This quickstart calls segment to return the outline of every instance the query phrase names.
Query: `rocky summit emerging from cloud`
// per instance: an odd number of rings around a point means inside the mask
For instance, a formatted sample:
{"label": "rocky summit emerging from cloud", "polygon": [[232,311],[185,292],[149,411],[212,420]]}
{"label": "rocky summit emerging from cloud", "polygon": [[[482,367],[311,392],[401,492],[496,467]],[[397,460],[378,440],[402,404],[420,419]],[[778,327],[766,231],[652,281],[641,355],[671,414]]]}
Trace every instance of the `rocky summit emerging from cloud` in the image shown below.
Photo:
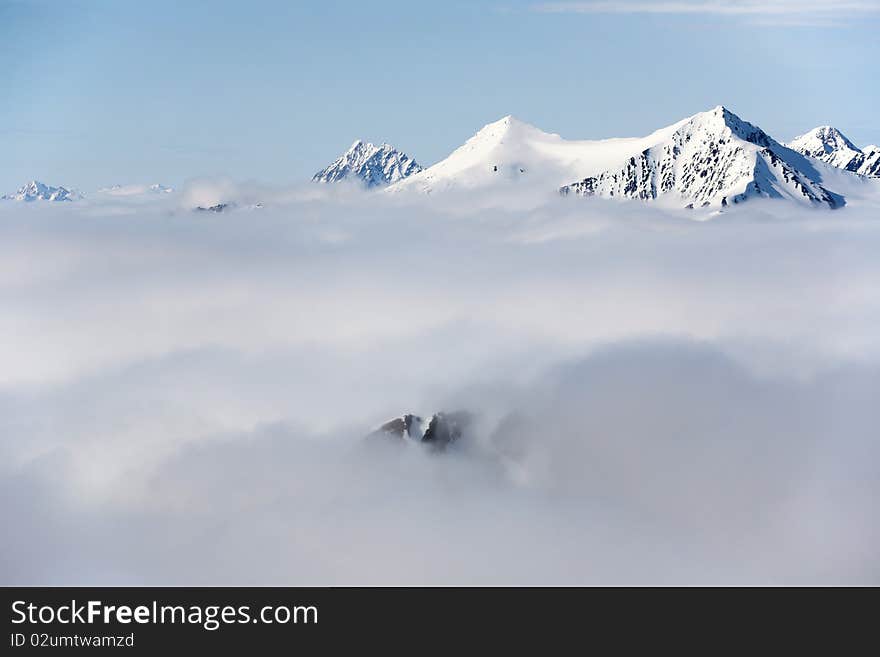
{"label": "rocky summit emerging from cloud", "polygon": [[4,200],[11,200],[23,202],[44,201],[49,201],[56,202],[77,200],[81,198],[81,194],[73,190],[61,186],[57,187],[50,186],[38,181],[33,180],[19,188],[15,193],[5,195],[1,197]]}
{"label": "rocky summit emerging from cloud", "polygon": [[853,144],[842,132],[831,126],[820,126],[788,143],[788,147],[806,156],[814,158],[836,167],[855,173],[871,177],[880,177],[880,147],[872,145],[867,146],[862,149]]}
{"label": "rocky summit emerging from cloud", "polygon": [[653,200],[665,195],[674,195],[687,202],[687,207],[723,207],[755,197],[782,198],[801,203],[825,206],[832,209],[840,207],[845,203],[844,198],[824,187],[822,174],[800,155],[783,146],[757,127],[744,121],[721,105],[710,111],[698,114],[668,129],[655,133],[656,143],[627,159],[622,166],[609,169],[562,188],[562,192],[588,196],[620,197]]}
{"label": "rocky summit emerging from cloud", "polygon": [[358,180],[369,188],[389,185],[421,171],[422,167],[412,158],[386,143],[377,146],[372,143],[356,140],[349,149],[329,166],[316,173],[313,177],[313,182],[330,183],[346,180]]}
{"label": "rocky summit emerging from cloud", "polygon": [[[329,166],[316,173],[311,180],[318,183],[354,182],[369,190],[396,195],[433,195],[431,200],[449,192],[467,195],[482,207],[532,208],[557,201],[559,195],[648,202],[665,208],[697,210],[691,218],[707,218],[746,200],[764,198],[812,208],[838,209],[850,202],[876,202],[880,197],[880,147],[858,147],[835,128],[823,125],[785,144],[720,104],[642,137],[595,140],[567,140],[508,115],[485,126],[441,161],[424,169],[414,159],[386,143],[379,146],[359,140]],[[269,189],[250,193],[241,185],[203,181],[189,184],[180,192],[181,206],[200,211],[221,212],[237,208],[256,208],[273,196]],[[112,186],[88,198],[96,204],[117,197],[132,197],[144,202],[169,195],[172,189],[156,184]],[[66,201],[81,197],[73,190],[32,181],[4,199]],[[320,195],[330,190],[310,189]],[[289,194],[275,194],[283,201]]]}
{"label": "rocky summit emerging from cloud", "polygon": [[412,414],[406,414],[390,420],[368,435],[368,439],[389,439],[395,442],[406,441],[413,441],[440,450],[461,439],[472,422],[473,418],[470,412],[464,411],[449,412],[439,412],[425,418]]}
{"label": "rocky summit emerging from cloud", "polygon": [[532,190],[536,196],[557,190],[566,196],[590,196],[658,202],[671,207],[702,207],[718,209],[755,197],[782,199],[802,205],[835,209],[843,206],[853,183],[838,168],[807,157],[781,144],[756,126],[741,119],[725,107],[718,106],[642,137],[593,141],[564,139],[509,116],[487,125],[444,160],[390,187],[389,192],[415,191],[429,193],[456,190]]}

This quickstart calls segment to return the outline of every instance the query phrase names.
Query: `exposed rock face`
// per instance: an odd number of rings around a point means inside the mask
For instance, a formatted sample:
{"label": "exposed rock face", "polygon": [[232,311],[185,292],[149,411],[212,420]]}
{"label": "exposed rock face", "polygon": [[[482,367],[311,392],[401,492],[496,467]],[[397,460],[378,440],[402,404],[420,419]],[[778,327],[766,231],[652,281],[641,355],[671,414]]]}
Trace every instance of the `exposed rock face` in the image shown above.
{"label": "exposed rock face", "polygon": [[450,413],[441,412],[424,419],[417,415],[407,414],[390,420],[368,435],[368,439],[382,438],[397,441],[413,441],[440,450],[461,439],[472,422],[472,415],[466,411],[458,411]]}
{"label": "exposed rock face", "polygon": [[81,196],[78,192],[62,187],[56,187],[50,186],[38,181],[31,181],[17,190],[15,193],[5,195],[1,197],[4,200],[10,200],[27,202],[40,201],[49,201],[55,202],[79,200]]}
{"label": "exposed rock face", "polygon": [[344,154],[331,164],[314,175],[312,182],[331,183],[349,179],[358,179],[368,188],[385,186],[399,181],[422,170],[421,166],[413,159],[404,153],[387,144],[377,145],[357,140]]}
{"label": "exposed rock face", "polygon": [[560,189],[563,195],[573,194],[587,196],[620,197],[649,201],[673,193],[690,207],[722,207],[756,196],[787,199],[835,208],[844,205],[843,198],[820,185],[821,178],[806,158],[775,141],[759,128],[740,119],[728,110],[719,106],[713,110],[696,115],[676,126],[670,134],[664,134],[658,143],[626,159],[619,167],[606,170]]}
{"label": "exposed rock face", "polygon": [[368,436],[371,437],[384,437],[400,439],[401,440],[413,438],[413,434],[418,431],[423,421],[420,417],[411,414],[407,414],[388,421]]}
{"label": "exposed rock face", "polygon": [[873,177],[880,177],[880,147],[874,145],[864,146],[862,150],[865,156],[864,162],[862,164],[859,169],[860,174]]}
{"label": "exposed rock face", "polygon": [[880,150],[877,146],[871,145],[861,149],[851,142],[842,132],[830,126],[820,126],[807,133],[796,138],[789,143],[788,147],[806,156],[818,159],[831,165],[848,171],[871,177],[880,177]]}
{"label": "exposed rock face", "polygon": [[436,413],[431,420],[420,441],[438,449],[442,449],[462,438],[466,430],[472,421],[472,415],[466,411],[459,411],[450,413]]}
{"label": "exposed rock face", "polygon": [[222,212],[235,206],[234,204],[226,203],[219,203],[210,207],[197,206],[194,211],[202,212],[206,212],[208,211],[218,213]]}

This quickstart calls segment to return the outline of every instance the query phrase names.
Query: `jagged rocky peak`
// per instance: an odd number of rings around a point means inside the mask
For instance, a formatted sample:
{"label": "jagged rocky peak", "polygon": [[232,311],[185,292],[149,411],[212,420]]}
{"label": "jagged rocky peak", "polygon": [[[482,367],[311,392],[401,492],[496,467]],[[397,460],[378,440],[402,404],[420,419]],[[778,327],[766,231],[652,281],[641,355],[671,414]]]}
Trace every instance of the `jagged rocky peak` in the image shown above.
{"label": "jagged rocky peak", "polygon": [[208,206],[198,206],[194,208],[194,211],[199,212],[209,212],[220,213],[234,208],[236,204],[232,203],[226,203],[222,202],[214,205]]}
{"label": "jagged rocky peak", "polygon": [[34,180],[19,188],[15,193],[4,195],[2,199],[28,202],[39,201],[71,201],[81,199],[81,194],[73,190],[62,187],[56,187],[50,186],[38,181]]}
{"label": "jagged rocky peak", "polygon": [[819,126],[805,134],[797,137],[787,145],[791,148],[797,150],[803,154],[818,158],[837,153],[849,151],[855,153],[860,152],[859,148],[852,143],[841,131],[831,126]]}
{"label": "jagged rocky peak", "polygon": [[863,175],[875,177],[880,175],[880,154],[877,147],[873,145],[860,149],[839,130],[831,126],[819,126],[805,134],[797,137],[787,144],[788,147],[806,156],[818,159],[831,165],[842,169]]}
{"label": "jagged rocky peak", "polygon": [[348,150],[329,166],[316,173],[313,177],[313,182],[330,183],[346,180],[360,180],[367,188],[386,186],[419,172],[423,169],[414,159],[386,143],[377,145],[357,139]]}
{"label": "jagged rocky peak", "polygon": [[775,143],[765,132],[758,127],[743,120],[721,104],[711,110],[697,114],[681,122],[681,127],[677,132],[683,136],[685,141],[695,138],[702,139],[710,138],[721,139],[729,136],[733,136],[743,140],[763,147],[767,147]]}
{"label": "jagged rocky peak", "polygon": [[473,416],[468,411],[458,411],[454,412],[439,412],[425,418],[412,414],[406,414],[390,420],[368,435],[368,439],[383,439],[395,441],[410,441],[418,443],[437,449],[443,449],[462,438],[472,422]]}
{"label": "jagged rocky peak", "polygon": [[693,116],[649,136],[649,147],[629,156],[617,166],[560,188],[562,194],[627,198],[649,201],[665,197],[689,207],[722,207],[754,197],[785,198],[806,204],[836,208],[844,204],[843,198],[822,186],[820,173],[803,157],[774,140],[758,127],[741,119],[720,104],[713,109]]}
{"label": "jagged rocky peak", "polygon": [[880,177],[880,147],[874,145],[870,145],[863,148],[862,150],[865,155],[865,159],[858,172],[864,175],[874,177]]}

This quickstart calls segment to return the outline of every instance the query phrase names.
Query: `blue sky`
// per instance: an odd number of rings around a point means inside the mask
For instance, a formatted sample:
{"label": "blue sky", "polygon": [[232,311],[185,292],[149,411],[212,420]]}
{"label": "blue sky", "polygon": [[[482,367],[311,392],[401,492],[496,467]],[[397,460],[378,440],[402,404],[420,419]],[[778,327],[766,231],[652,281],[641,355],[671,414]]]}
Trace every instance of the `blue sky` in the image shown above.
{"label": "blue sky", "polygon": [[300,181],[337,156],[357,137],[393,143],[427,165],[441,158],[486,123],[509,114],[571,139],[640,135],[720,103],[784,140],[819,124],[832,123],[858,144],[879,143],[880,0],[796,0],[723,2],[712,0],[588,2],[348,2],[202,1],[0,0],[0,63],[4,74],[0,101],[0,191],[9,191],[31,178],[88,190],[114,183],[180,183],[189,177],[219,175],[277,183]]}

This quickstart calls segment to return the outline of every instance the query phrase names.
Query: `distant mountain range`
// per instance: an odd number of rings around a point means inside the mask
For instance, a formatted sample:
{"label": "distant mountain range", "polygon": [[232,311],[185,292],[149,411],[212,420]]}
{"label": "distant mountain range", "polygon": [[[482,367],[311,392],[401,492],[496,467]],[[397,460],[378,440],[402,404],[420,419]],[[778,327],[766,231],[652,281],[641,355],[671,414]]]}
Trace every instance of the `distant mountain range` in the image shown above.
{"label": "distant mountain range", "polygon": [[343,156],[313,178],[324,182],[361,178],[370,187],[387,186],[389,192],[419,191],[424,193],[491,188],[532,187],[538,194],[556,191],[564,195],[636,199],[683,207],[723,208],[756,197],[785,199],[796,203],[833,209],[844,206],[854,178],[840,173],[845,172],[880,178],[880,153],[876,147],[857,148],[835,128],[819,128],[785,145],[722,106],[694,115],[642,138],[622,138],[594,141],[573,141],[545,132],[509,115],[484,127],[446,158],[429,168],[397,172],[398,181],[374,175],[374,168],[355,166],[358,142]]}
{"label": "distant mountain range", "polygon": [[[16,192],[4,195],[0,199],[27,202],[41,201],[60,202],[74,201],[83,199],[85,195],[80,192],[60,186],[51,186],[39,181],[33,180],[19,188]],[[104,196],[121,197],[130,197],[147,196],[170,193],[175,191],[171,188],[157,183],[150,185],[115,185],[98,189],[96,194]]]}
{"label": "distant mountain range", "polygon": [[854,145],[845,135],[835,128],[828,126],[821,126],[789,142],[788,147],[806,156],[814,158],[848,171],[871,177],[880,177],[880,147],[873,145],[867,146],[861,149]]}
{"label": "distant mountain range", "polygon": [[81,194],[73,190],[62,187],[56,187],[50,186],[38,181],[34,180],[22,186],[14,193],[3,195],[0,199],[27,202],[42,201],[63,202],[77,200],[81,198]]}
{"label": "distant mountain range", "polygon": [[724,207],[755,197],[783,198],[802,203],[824,205],[833,209],[845,205],[844,197],[827,188],[823,172],[805,157],[774,140],[759,128],[740,119],[725,108],[720,106],[653,134],[648,147],[630,156],[621,164],[598,172],[561,188],[561,192],[589,196],[619,197],[652,200],[665,196],[686,202],[687,207]]}
{"label": "distant mountain range", "polygon": [[[485,126],[442,161],[424,169],[410,156],[388,144],[375,145],[358,139],[346,152],[311,178],[316,183],[356,182],[370,189],[381,189],[389,193],[441,193],[449,191],[498,190],[502,198],[515,188],[527,192],[518,199],[542,199],[552,195],[633,199],[676,207],[720,209],[757,197],[783,199],[796,204],[836,209],[867,190],[875,196],[880,187],[867,184],[868,179],[880,180],[880,149],[876,146],[857,147],[841,131],[829,126],[819,127],[784,144],[721,105],[660,129],[645,137],[598,140],[567,140],[509,116]],[[77,191],[33,181],[1,199],[20,201],[73,201],[83,198]],[[116,185],[98,190],[102,196],[147,198],[172,192],[171,188],[157,185]],[[239,206],[233,198],[196,210],[219,212]]]}

